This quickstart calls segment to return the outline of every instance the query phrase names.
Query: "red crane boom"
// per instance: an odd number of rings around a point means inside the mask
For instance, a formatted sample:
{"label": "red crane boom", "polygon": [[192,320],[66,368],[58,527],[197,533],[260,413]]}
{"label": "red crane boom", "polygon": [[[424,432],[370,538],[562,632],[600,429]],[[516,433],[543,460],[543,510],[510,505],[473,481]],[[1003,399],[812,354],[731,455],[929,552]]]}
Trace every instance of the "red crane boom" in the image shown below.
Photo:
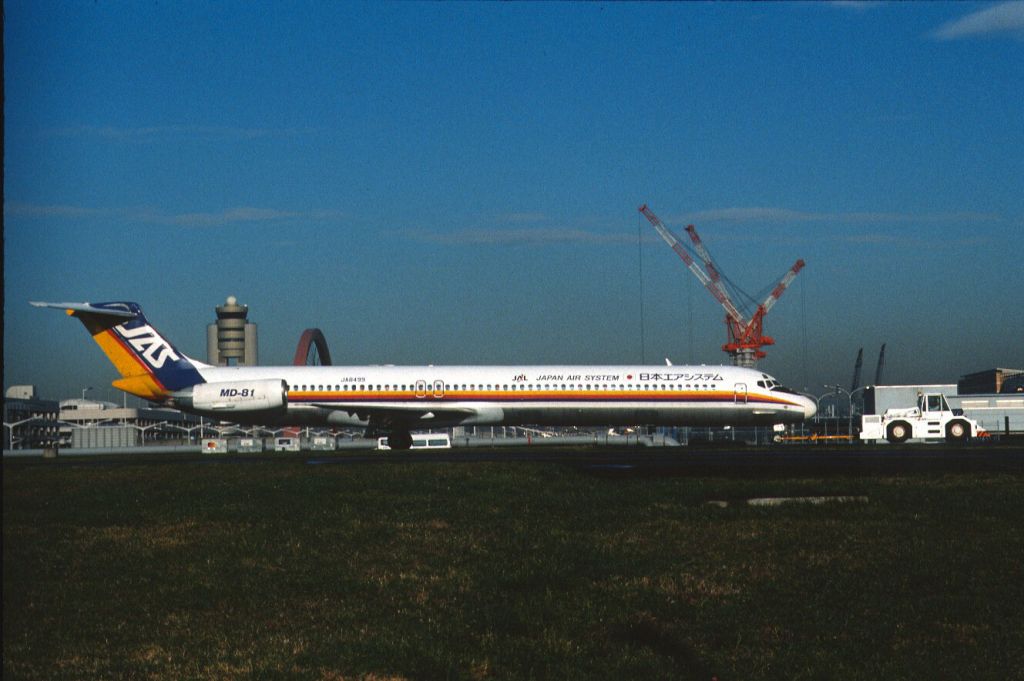
{"label": "red crane boom", "polygon": [[687,226],[686,230],[697,254],[703,262],[706,273],[675,236],[645,204],[638,208],[662,237],[726,311],[725,320],[729,341],[721,348],[730,355],[734,364],[742,366],[754,366],[757,360],[767,356],[761,348],[775,343],[774,339],[763,334],[764,317],[775,304],[805,264],[802,259],[798,259],[776,285],[767,298],[758,306],[750,319],[745,318],[736,306],[722,282],[721,276],[693,225]]}

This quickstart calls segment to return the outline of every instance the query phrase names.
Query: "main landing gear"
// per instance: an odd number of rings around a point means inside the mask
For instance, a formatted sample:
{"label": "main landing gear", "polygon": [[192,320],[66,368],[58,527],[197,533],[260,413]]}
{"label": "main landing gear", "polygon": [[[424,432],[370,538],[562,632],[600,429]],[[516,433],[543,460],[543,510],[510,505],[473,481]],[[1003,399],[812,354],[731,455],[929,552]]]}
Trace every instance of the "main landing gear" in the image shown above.
{"label": "main landing gear", "polygon": [[407,431],[393,431],[388,436],[388,446],[394,450],[408,450],[412,445],[412,435]]}

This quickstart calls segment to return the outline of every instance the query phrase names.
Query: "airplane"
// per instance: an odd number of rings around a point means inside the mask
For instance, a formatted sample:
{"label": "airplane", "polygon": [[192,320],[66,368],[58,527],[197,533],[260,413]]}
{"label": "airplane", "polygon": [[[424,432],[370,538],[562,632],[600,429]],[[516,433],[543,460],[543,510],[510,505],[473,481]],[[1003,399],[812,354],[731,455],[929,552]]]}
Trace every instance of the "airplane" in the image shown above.
{"label": "airplane", "polygon": [[365,428],[368,437],[387,436],[392,449],[409,449],[414,429],[489,425],[600,426],[657,425],[698,426],[772,425],[798,422],[815,415],[816,403],[758,370],[734,366],[633,365],[503,366],[212,366],[184,355],[151,325],[136,302],[77,303],[30,302],[36,307],[61,309],[80,320],[121,375],[112,385],[129,394],[189,413],[237,423],[288,426],[318,425]]}

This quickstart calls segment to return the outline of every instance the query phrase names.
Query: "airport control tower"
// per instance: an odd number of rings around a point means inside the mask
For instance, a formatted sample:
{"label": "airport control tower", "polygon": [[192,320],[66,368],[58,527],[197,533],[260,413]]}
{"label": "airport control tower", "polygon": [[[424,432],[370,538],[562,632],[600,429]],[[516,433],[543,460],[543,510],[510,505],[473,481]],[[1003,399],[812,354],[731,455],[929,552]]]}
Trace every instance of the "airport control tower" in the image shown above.
{"label": "airport control tower", "polygon": [[207,354],[209,364],[224,366],[257,366],[258,359],[257,325],[247,322],[248,306],[239,304],[234,296],[229,296],[223,305],[216,307],[217,321],[207,326]]}

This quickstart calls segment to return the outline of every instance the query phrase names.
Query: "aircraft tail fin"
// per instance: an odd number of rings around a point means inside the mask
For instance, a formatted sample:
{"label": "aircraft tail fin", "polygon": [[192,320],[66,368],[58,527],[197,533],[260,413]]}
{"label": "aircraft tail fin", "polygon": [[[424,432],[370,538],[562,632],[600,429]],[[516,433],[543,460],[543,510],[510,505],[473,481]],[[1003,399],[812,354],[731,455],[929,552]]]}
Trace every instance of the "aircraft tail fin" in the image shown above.
{"label": "aircraft tail fin", "polygon": [[63,309],[67,314],[78,318],[118,371],[122,378],[112,383],[115,387],[147,400],[162,401],[172,392],[205,381],[197,369],[209,366],[184,356],[147,321],[139,304],[130,302],[86,303],[59,303],[31,302],[36,307]]}

